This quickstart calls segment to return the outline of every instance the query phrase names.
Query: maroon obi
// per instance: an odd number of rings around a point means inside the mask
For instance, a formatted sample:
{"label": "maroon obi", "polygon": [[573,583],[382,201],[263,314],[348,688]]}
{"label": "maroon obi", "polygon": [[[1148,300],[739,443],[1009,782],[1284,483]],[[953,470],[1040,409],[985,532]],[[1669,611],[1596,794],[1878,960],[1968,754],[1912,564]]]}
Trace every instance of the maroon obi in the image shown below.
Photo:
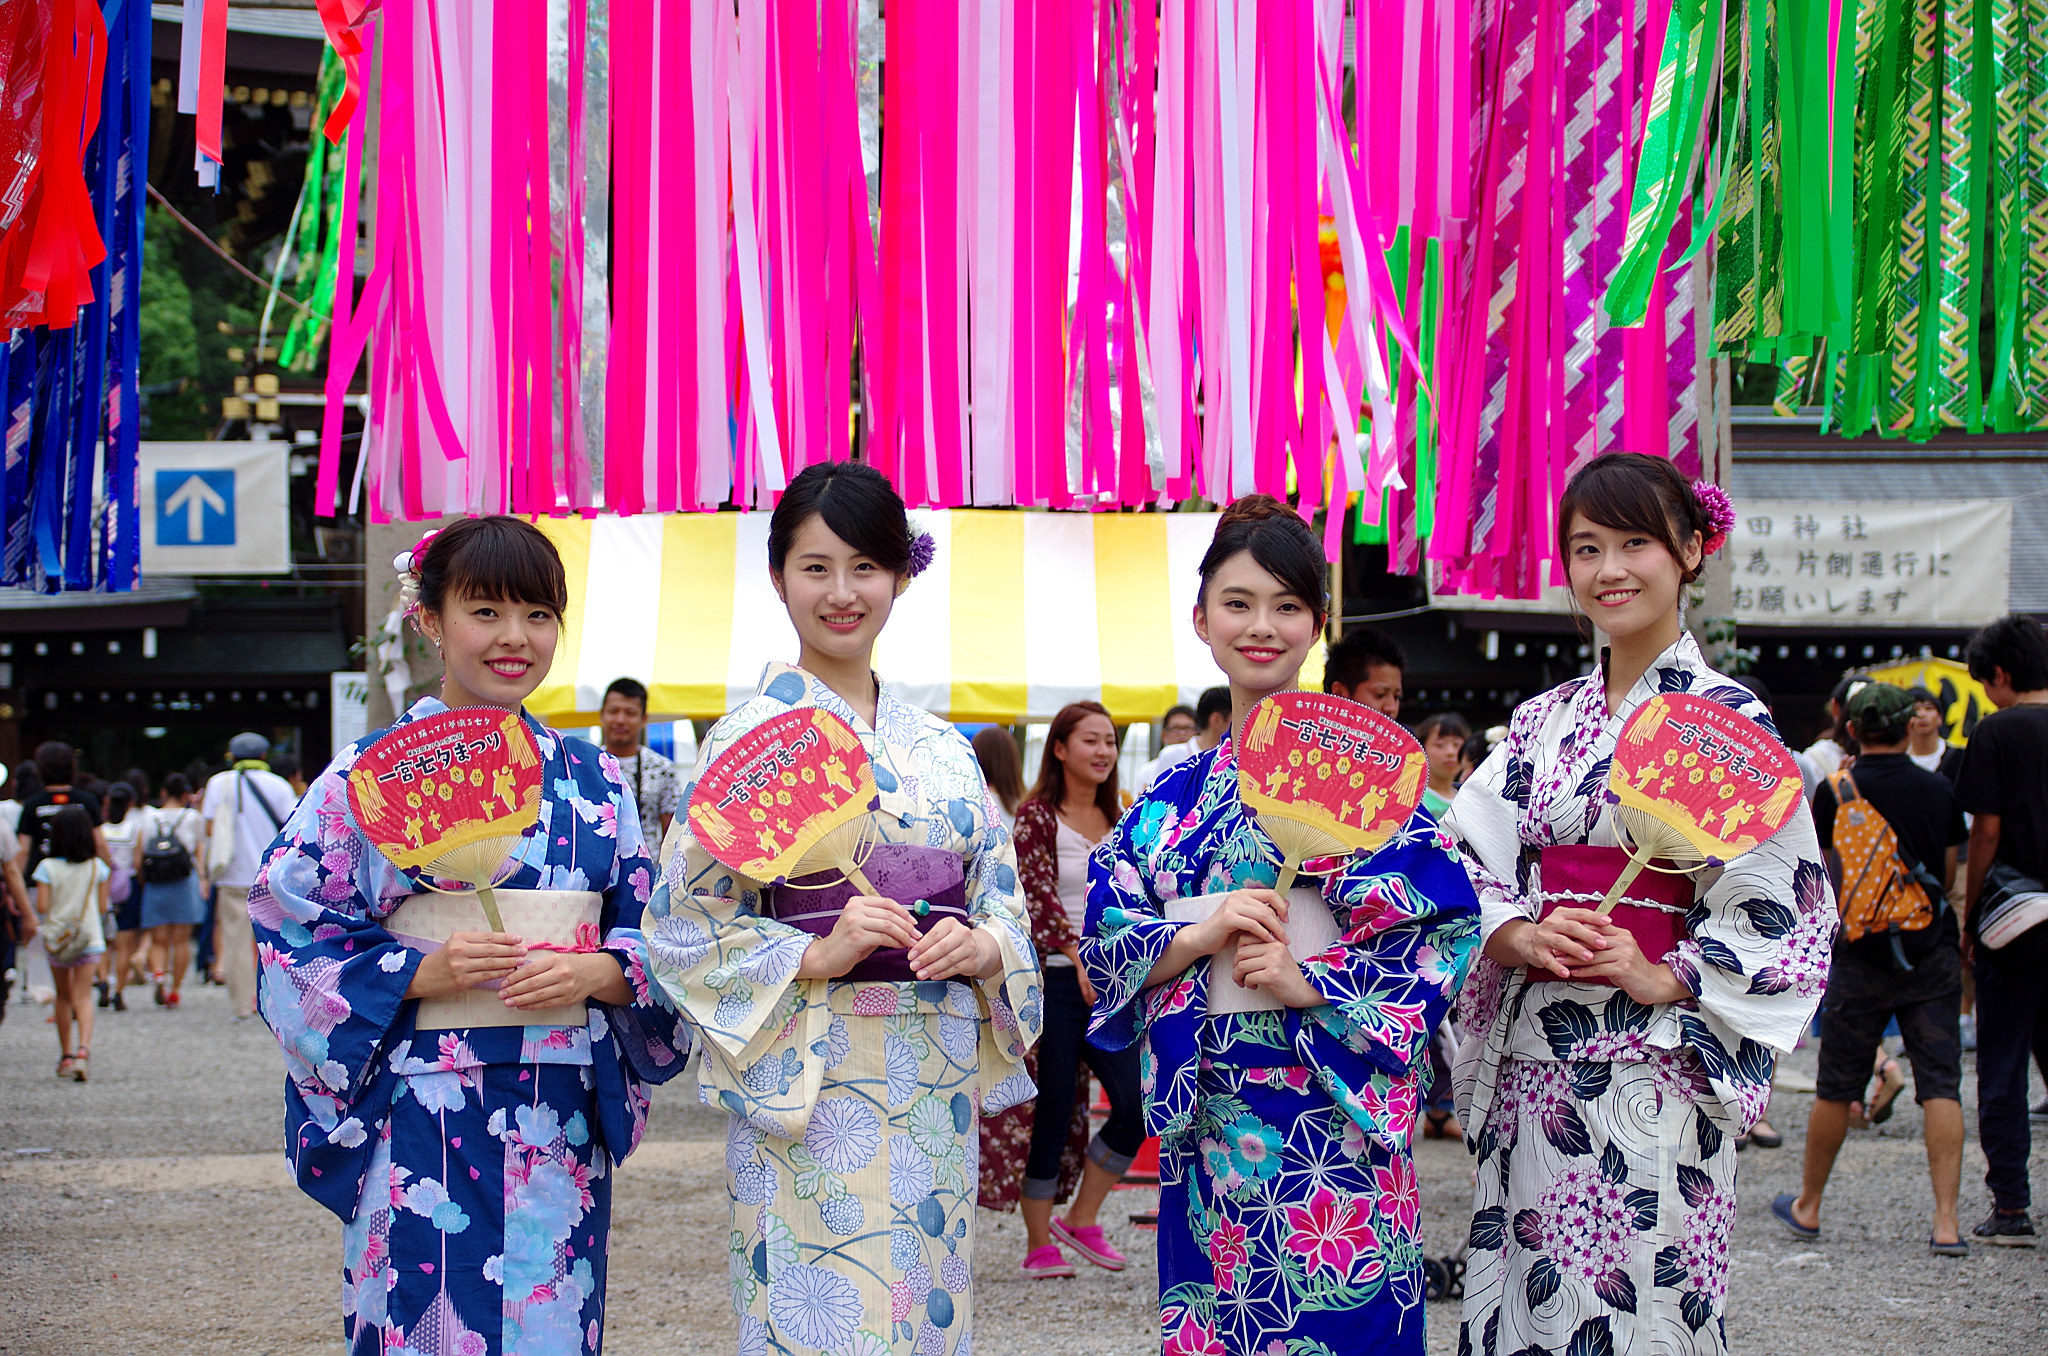
{"label": "maroon obi", "polygon": [[[1689,936],[1684,914],[1696,899],[1693,877],[1646,868],[1638,873],[1610,914],[1611,922],[1631,933],[1644,956],[1653,963],[1661,962],[1677,943]],[[1622,848],[1585,845],[1551,845],[1541,849],[1540,878],[1543,917],[1561,907],[1596,908],[1631,861]],[[1591,984],[1612,984],[1607,978],[1590,978],[1578,981]],[[1675,864],[1658,860],[1657,866],[1669,867]]]}
{"label": "maroon obi", "polygon": [[[863,865],[863,873],[879,895],[909,908],[921,933],[927,933],[943,916],[969,923],[963,867],[960,855],[947,849],[877,843]],[[861,891],[849,880],[832,881],[833,872],[795,878],[773,889],[770,903],[777,920],[817,936],[829,935],[848,901]],[[915,982],[906,948],[878,949],[842,977],[865,982]],[[804,888],[804,882],[820,882],[819,888]]]}

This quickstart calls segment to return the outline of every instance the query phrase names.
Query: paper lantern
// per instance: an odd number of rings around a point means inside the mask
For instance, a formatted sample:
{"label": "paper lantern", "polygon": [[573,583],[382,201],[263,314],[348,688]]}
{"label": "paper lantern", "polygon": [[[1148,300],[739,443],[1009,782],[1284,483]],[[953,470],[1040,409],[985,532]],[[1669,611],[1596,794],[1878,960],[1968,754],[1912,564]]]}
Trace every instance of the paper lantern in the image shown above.
{"label": "paper lantern", "polygon": [[872,765],[855,731],[835,714],[812,707],[787,711],[753,728],[721,753],[698,780],[686,813],[698,841],[713,858],[743,875],[769,883],[833,870],[853,881],[863,895],[875,894],[859,867],[873,838],[871,812],[879,802]]}
{"label": "paper lantern", "polygon": [[1350,699],[1317,693],[1289,692],[1266,697],[1249,713],[1238,753],[1239,797],[1281,854],[1282,868],[1276,890],[1286,893],[1304,860],[1376,849],[1407,823],[1418,805],[1426,775],[1426,758],[1412,734],[1385,715]]}

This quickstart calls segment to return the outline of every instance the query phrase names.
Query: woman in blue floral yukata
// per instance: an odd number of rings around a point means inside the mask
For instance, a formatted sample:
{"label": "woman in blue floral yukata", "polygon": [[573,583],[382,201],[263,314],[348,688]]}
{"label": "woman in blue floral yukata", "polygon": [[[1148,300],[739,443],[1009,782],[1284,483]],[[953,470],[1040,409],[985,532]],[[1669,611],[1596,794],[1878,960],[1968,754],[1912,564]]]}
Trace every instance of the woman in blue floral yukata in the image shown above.
{"label": "woman in blue floral yukata", "polygon": [[1483,907],[1484,954],[1459,1000],[1458,1114],[1479,1157],[1460,1350],[1491,1356],[1608,1352],[1692,1356],[1726,1351],[1721,1319],[1735,1206],[1736,1140],[1765,1110],[1777,1052],[1792,1049],[1824,991],[1836,915],[1810,815],[1802,799],[1779,832],[1726,867],[1689,879],[1644,872],[1623,902],[1683,914],[1683,936],[1664,956],[1646,956],[1633,933],[1593,910],[1618,875],[1623,857],[1604,790],[1618,735],[1638,706],[1658,693],[1687,693],[1721,703],[1771,729],[1767,710],[1748,690],[1710,668],[1680,621],[1681,594],[1734,523],[1733,509],[1716,486],[1691,486],[1667,460],[1612,453],[1575,473],[1558,508],[1558,545],[1576,603],[1609,639],[1597,670],[1520,705],[1503,740],[1462,788],[1443,823],[1463,849]]}
{"label": "woman in blue floral yukata", "polygon": [[[1424,1349],[1422,1263],[1411,1141],[1427,1044],[1461,978],[1476,936],[1477,902],[1464,872],[1426,812],[1375,853],[1309,864],[1341,935],[1331,948],[1299,963],[1286,945],[1288,900],[1273,891],[1279,867],[1238,800],[1235,740],[1251,706],[1292,687],[1325,618],[1321,546],[1300,518],[1268,496],[1249,496],[1226,510],[1203,562],[1194,626],[1231,682],[1232,734],[1213,750],[1163,773],[1094,854],[1083,959],[1096,992],[1091,1038],[1108,1050],[1144,1041],[1148,1126],[1161,1140],[1159,1255],[1161,1341],[1165,1356],[1331,1356],[1349,1352],[1420,1353]],[[1235,944],[1230,994],[1211,985],[1211,956]]]}
{"label": "woman in blue floral yukata", "polygon": [[873,674],[873,648],[896,600],[931,558],[932,539],[911,533],[901,498],[876,469],[824,462],[794,476],[770,520],[767,563],[799,640],[799,665],[769,664],[758,692],[711,728],[700,755],[698,774],[764,720],[801,706],[830,711],[853,727],[871,760],[880,797],[864,872],[878,896],[827,879],[800,889],[742,877],[710,857],[681,818],[649,914],[650,974],[703,1037],[702,1097],[730,1113],[726,1163],[731,1205],[730,1282],[741,1356],[972,1356],[972,1271],[980,1120],[1034,1095],[1024,1061],[1043,1021],[1043,983],[1030,939],[1009,835],[968,740],[947,721],[911,705]]}
{"label": "woman in blue floral yukata", "polygon": [[[417,872],[397,870],[365,836],[348,802],[347,774],[380,730],[342,751],[310,788],[267,853],[248,901],[260,955],[259,1010],[283,1045],[287,1069],[287,1151],[302,1189],[343,1219],[344,1325],[351,1354],[562,1356],[601,1350],[613,1167],[639,1143],[648,1105],[647,1085],[670,1079],[685,1063],[674,1014],[650,998],[637,932],[653,875],[618,767],[607,753],[525,718],[544,762],[540,826],[524,840],[499,900],[541,899],[567,921],[567,942],[546,949],[515,933],[436,929],[421,911],[431,901]],[[462,706],[517,709],[548,673],[567,600],[562,563],[544,535],[513,517],[459,521],[401,559],[402,583],[420,629],[443,653],[442,698],[417,701],[398,726]]]}

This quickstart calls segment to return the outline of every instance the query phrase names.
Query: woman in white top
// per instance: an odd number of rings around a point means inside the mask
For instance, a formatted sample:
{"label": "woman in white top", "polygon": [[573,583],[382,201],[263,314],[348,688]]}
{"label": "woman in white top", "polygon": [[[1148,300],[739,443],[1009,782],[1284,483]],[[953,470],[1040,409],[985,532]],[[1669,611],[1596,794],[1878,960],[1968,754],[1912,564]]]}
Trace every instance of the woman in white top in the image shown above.
{"label": "woman in white top", "polygon": [[[182,978],[189,966],[192,930],[204,920],[208,885],[205,878],[204,827],[202,815],[192,802],[198,798],[186,776],[173,772],[164,778],[162,805],[151,811],[138,866],[142,894],[141,923],[149,935],[149,962],[155,984],[155,1000],[159,1006],[179,1007]],[[184,848],[182,860],[174,848]]]}
{"label": "woman in white top", "polygon": [[[1064,1243],[1089,1262],[1114,1272],[1127,1265],[1097,1222],[1098,1210],[1143,1143],[1143,1093],[1138,1049],[1105,1052],[1086,1040],[1086,1028],[1095,993],[1076,961],[1086,914],[1090,855],[1113,826],[1120,811],[1117,734],[1106,709],[1093,701],[1063,707],[1052,722],[1035,786],[1017,810],[1015,834],[1019,875],[1029,904],[1034,941],[1045,966],[1046,1017],[1036,1056],[1038,1088],[1026,1153],[1013,1139],[999,1144],[986,1135],[983,1203],[1006,1207],[1021,1178],[1021,1209],[1028,1233],[1023,1273],[1038,1279],[1074,1275],[1059,1246]],[[1062,1165],[1085,1107],[1085,1065],[1101,1080],[1110,1100],[1111,1116],[1092,1141],[1087,1140],[1077,1189]],[[1072,1190],[1072,1202],[1064,1218],[1054,1218],[1054,1204]],[[988,1184],[998,1178],[994,1201]]]}
{"label": "woman in white top", "polygon": [[105,921],[112,945],[100,962],[97,984],[99,1006],[126,1010],[121,991],[126,985],[137,947],[145,936],[140,919],[140,897],[139,864],[147,817],[146,807],[137,807],[137,789],[127,781],[114,782],[106,795],[102,835],[110,852],[111,870],[109,888],[110,910]]}

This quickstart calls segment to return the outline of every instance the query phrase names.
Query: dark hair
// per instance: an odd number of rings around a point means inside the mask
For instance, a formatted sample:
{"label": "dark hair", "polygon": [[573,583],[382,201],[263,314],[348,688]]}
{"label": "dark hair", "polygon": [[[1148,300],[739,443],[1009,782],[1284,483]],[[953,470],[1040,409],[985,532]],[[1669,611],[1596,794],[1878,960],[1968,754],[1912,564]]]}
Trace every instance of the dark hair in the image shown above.
{"label": "dark hair", "polygon": [[1206,730],[1213,717],[1222,716],[1227,722],[1232,710],[1230,691],[1226,685],[1219,685],[1204,690],[1199,696],[1195,713],[1198,732]]}
{"label": "dark hair", "polygon": [[1184,704],[1175,704],[1167,709],[1163,714],[1160,722],[1162,727],[1178,715],[1186,717],[1192,722],[1197,720],[1196,710]]}
{"label": "dark hair", "polygon": [[273,754],[268,760],[270,771],[279,777],[288,781],[301,771],[301,763],[297,754],[287,750]]}
{"label": "dark hair", "polygon": [[1366,680],[1371,668],[1376,665],[1388,665],[1404,672],[1408,664],[1405,651],[1391,636],[1376,627],[1364,626],[1347,630],[1327,652],[1324,671],[1324,690],[1329,693],[1339,683],[1352,690]]}
{"label": "dark hair", "polygon": [[162,782],[161,792],[165,798],[186,796],[191,794],[191,781],[182,772],[173,772],[166,775]]}
{"label": "dark hair", "polygon": [[1733,680],[1749,691],[1769,710],[1773,707],[1773,698],[1768,686],[1760,679],[1750,675],[1737,675]]}
{"label": "dark hair", "polygon": [[1462,741],[1467,740],[1472,734],[1469,724],[1460,714],[1453,712],[1442,712],[1425,717],[1417,726],[1415,732],[1418,742],[1426,745],[1431,738],[1440,733]]}
{"label": "dark hair", "polygon": [[1484,732],[1475,732],[1465,739],[1461,746],[1460,753],[1461,761],[1468,762],[1475,768],[1484,763],[1490,751],[1490,744]]}
{"label": "dark hair", "polygon": [[973,735],[971,744],[987,785],[1007,813],[1014,814],[1024,795],[1021,773],[1021,762],[1014,737],[1006,728],[990,725]]}
{"label": "dark hair", "polygon": [[1571,477],[1558,508],[1556,527],[1558,557],[1569,564],[1569,537],[1574,519],[1581,516],[1591,522],[1612,529],[1645,533],[1663,544],[1681,568],[1684,583],[1694,582],[1704,569],[1705,555],[1692,569],[1684,569],[1684,544],[1697,532],[1703,540],[1714,532],[1691,484],[1669,460],[1638,453],[1610,453],[1594,458]]}
{"label": "dark hair", "polygon": [[97,854],[93,822],[82,805],[66,805],[50,819],[49,851],[48,855],[76,863],[92,860]]}
{"label": "dark hair", "polygon": [[33,760],[24,760],[15,765],[12,772],[12,793],[17,800],[23,800],[41,791],[44,785],[38,765]]}
{"label": "dark hair", "polygon": [[1327,615],[1327,564],[1319,541],[1301,518],[1277,498],[1264,494],[1250,494],[1231,503],[1220,516],[1211,543],[1199,565],[1202,582],[1197,603],[1205,603],[1208,585],[1224,563],[1242,553],[1249,553],[1256,564],[1313,610],[1319,627]]}
{"label": "dark hair", "polygon": [[910,571],[911,537],[904,502],[886,476],[869,465],[847,462],[822,462],[807,467],[793,478],[772,512],[768,537],[768,558],[771,569],[780,575],[798,531],[815,515],[839,539],[886,570],[900,576]]}
{"label": "dark hair", "polygon": [[35,752],[35,764],[44,788],[72,785],[77,770],[75,752],[71,746],[60,741],[49,741],[38,746]]}
{"label": "dark hair", "polygon": [[110,784],[104,803],[105,823],[117,825],[122,823],[139,798],[136,789],[124,780]]}
{"label": "dark hair", "polygon": [[150,778],[146,771],[140,768],[131,768],[121,774],[120,780],[126,782],[135,790],[137,803],[147,803],[151,785]]}
{"label": "dark hair", "polygon": [[451,597],[546,605],[560,619],[566,614],[568,595],[564,566],[552,541],[533,524],[507,514],[462,519],[435,534],[415,565],[419,578],[420,608],[440,614]]}
{"label": "dark hair", "polygon": [[[1056,714],[1049,728],[1036,783],[1027,799],[1045,803],[1056,811],[1064,802],[1066,791],[1065,766],[1054,752],[1055,745],[1064,746],[1082,721],[1091,714],[1111,719],[1109,711],[1099,703],[1091,701],[1069,703]],[[1113,826],[1122,812],[1118,788],[1118,768],[1112,763],[1110,775],[1097,789],[1095,803]]]}
{"label": "dark hair", "polygon": [[638,701],[642,715],[646,714],[648,707],[648,690],[642,683],[630,677],[620,677],[612,682],[605,691],[604,699],[608,700],[614,694]]}
{"label": "dark hair", "polygon": [[1990,682],[1997,669],[2003,669],[2012,688],[2017,692],[2030,692],[2048,688],[2048,635],[2033,617],[2022,614],[2010,614],[1987,625],[1969,640],[1965,658],[1970,675],[1981,683]]}

